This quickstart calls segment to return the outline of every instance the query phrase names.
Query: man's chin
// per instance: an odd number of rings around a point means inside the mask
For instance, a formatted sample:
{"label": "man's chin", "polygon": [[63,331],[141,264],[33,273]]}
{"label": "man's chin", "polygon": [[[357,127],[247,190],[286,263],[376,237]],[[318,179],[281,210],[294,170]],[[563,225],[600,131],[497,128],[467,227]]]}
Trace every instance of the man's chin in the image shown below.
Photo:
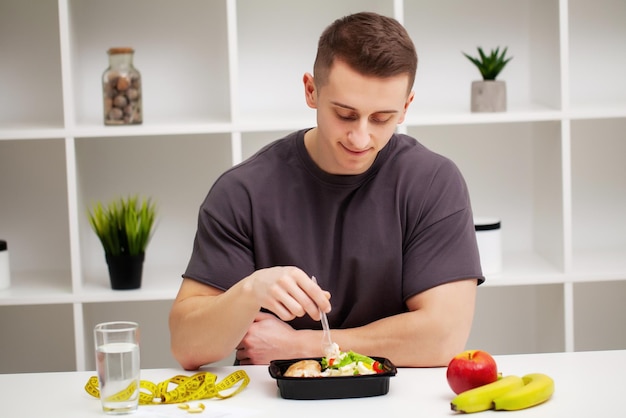
{"label": "man's chin", "polygon": [[341,175],[359,175],[364,173],[371,167],[372,163],[365,163],[361,162],[359,163],[343,164],[342,169]]}

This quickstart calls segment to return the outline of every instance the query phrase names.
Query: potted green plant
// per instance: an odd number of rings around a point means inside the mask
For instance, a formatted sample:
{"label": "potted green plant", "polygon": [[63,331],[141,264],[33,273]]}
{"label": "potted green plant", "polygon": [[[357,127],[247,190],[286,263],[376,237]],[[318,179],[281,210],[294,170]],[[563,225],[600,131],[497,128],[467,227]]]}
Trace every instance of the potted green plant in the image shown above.
{"label": "potted green plant", "polygon": [[471,112],[499,112],[506,111],[507,104],[506,89],[506,83],[496,79],[507,64],[514,57],[506,57],[508,47],[505,47],[500,54],[500,48],[492,49],[489,55],[485,54],[482,48],[478,46],[479,57],[473,57],[465,53],[462,53],[478,68],[483,80],[472,81],[471,96]]}
{"label": "potted green plant", "polygon": [[153,234],[156,216],[156,204],[148,198],[140,199],[137,195],[117,198],[111,201],[105,206],[100,202],[94,203],[88,214],[90,225],[98,237],[103,247],[113,289],[135,289],[141,287],[141,281],[146,248]]}

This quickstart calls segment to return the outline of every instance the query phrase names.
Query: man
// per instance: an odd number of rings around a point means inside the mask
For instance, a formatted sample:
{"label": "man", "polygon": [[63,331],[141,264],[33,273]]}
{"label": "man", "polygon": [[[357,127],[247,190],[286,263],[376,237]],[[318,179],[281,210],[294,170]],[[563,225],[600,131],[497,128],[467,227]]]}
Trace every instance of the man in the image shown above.
{"label": "man", "polygon": [[[265,364],[276,358],[321,357],[320,309],[328,313],[333,339],[342,349],[388,358],[399,367],[443,366],[465,346],[472,324],[477,283],[482,281],[469,198],[464,180],[455,165],[447,159],[431,152],[409,136],[394,134],[396,126],[402,123],[414,95],[412,88],[418,61],[414,46],[403,26],[393,19],[371,13],[359,13],[336,20],[320,37],[313,74],[303,76],[306,104],[317,111],[317,127],[293,133],[265,147],[254,156],[223,174],[213,185],[201,207],[192,256],[170,314],[172,353],[188,371],[229,356],[235,348],[240,364]],[[319,286],[310,277],[316,276]]]}

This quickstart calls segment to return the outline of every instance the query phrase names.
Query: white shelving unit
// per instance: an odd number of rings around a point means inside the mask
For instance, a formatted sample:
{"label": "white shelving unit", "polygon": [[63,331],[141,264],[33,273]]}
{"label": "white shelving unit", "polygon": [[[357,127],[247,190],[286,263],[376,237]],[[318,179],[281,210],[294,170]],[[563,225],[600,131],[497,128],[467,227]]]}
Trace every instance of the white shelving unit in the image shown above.
{"label": "white shelving unit", "polygon": [[[479,288],[479,303],[469,346],[500,353],[626,348],[624,296],[626,292],[626,151],[626,84],[621,73],[626,64],[626,3],[621,0],[471,0],[415,0],[323,0],[308,4],[286,0],[189,0],[182,3],[169,0],[87,2],[79,0],[0,0],[0,238],[9,241],[12,288],[0,291],[0,373],[94,369],[91,328],[98,322],[123,318],[141,321],[143,368],[176,365],[169,352],[168,312],[190,254],[199,204],[218,175],[268,142],[294,130],[315,124],[315,114],[305,106],[301,76],[312,68],[318,35],[334,18],[365,9],[396,17],[405,24],[417,46],[419,58],[415,100],[400,131],[416,136],[424,144],[456,161],[467,179],[476,215],[501,217],[504,255],[503,271]],[[158,200],[161,220],[148,250],[141,290],[111,291],[101,246],[87,224],[86,211],[92,201],[137,192]],[[144,122],[141,126],[107,127],[102,124],[100,78],[107,65],[106,50],[111,46],[134,46],[135,62],[143,77]],[[479,74],[460,52],[472,53],[478,47],[508,46],[512,60],[500,77],[508,86],[508,112],[497,114],[469,113],[470,84]]]}

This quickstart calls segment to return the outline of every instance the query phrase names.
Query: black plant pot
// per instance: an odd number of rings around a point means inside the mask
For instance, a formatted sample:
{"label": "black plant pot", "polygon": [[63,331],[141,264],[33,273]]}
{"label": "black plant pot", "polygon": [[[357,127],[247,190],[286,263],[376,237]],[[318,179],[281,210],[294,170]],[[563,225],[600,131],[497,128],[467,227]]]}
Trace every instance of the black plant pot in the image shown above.
{"label": "black plant pot", "polygon": [[141,287],[142,274],[145,255],[144,253],[136,255],[113,255],[105,254],[105,256],[108,267],[111,285],[112,289],[119,290],[137,289]]}

